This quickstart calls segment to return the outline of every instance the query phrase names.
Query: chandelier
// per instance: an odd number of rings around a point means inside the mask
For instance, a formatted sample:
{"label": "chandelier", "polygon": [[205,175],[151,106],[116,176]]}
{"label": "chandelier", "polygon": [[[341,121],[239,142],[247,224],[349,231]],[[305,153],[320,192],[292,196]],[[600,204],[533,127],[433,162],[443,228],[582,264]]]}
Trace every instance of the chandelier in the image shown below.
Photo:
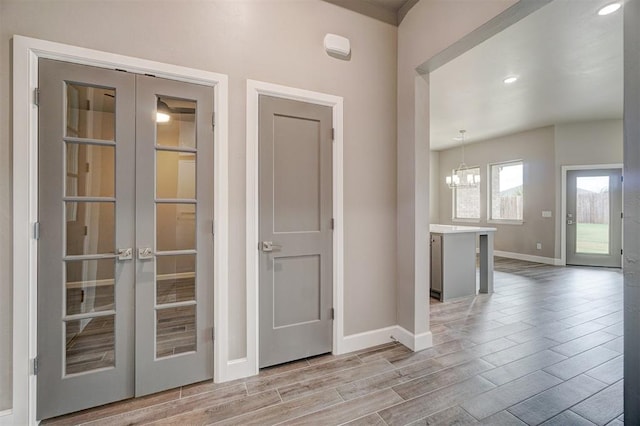
{"label": "chandelier", "polygon": [[462,160],[458,167],[452,170],[450,175],[446,176],[446,183],[450,189],[461,188],[472,188],[477,187],[480,183],[480,175],[474,171],[476,169],[471,169],[464,163],[464,152],[465,136],[466,130],[460,130],[460,136],[453,140],[461,140]]}

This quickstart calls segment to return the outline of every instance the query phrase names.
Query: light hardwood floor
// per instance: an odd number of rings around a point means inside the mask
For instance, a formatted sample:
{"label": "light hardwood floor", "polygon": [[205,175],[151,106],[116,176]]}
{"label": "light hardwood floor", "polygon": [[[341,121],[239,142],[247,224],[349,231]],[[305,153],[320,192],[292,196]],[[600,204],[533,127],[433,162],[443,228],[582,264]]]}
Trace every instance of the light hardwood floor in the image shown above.
{"label": "light hardwood floor", "polygon": [[621,425],[623,408],[622,369],[623,336],[622,275],[619,269],[556,267],[496,258],[495,293],[443,303],[431,301],[431,329],[434,334],[434,347],[414,354],[401,345],[392,343],[364,351],[339,356],[325,355],[262,370],[259,376],[223,384],[201,383],[138,399],[129,400],[50,420],[43,424],[101,424],[108,425],[143,424],[213,424],[236,425],[304,424],[323,425],[452,425],[473,424],[502,425],[542,424],[547,425]]}

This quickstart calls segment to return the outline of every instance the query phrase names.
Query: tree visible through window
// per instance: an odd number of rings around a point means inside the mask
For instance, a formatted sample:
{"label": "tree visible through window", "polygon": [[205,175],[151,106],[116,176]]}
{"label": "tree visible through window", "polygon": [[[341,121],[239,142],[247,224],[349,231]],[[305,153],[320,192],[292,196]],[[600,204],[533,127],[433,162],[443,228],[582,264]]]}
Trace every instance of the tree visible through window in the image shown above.
{"label": "tree visible through window", "polygon": [[490,165],[490,220],[523,221],[523,164],[521,160],[507,163],[496,164]]}
{"label": "tree visible through window", "polygon": [[[474,186],[462,186],[458,187],[453,190],[454,204],[454,210],[453,219],[474,220],[480,220],[480,188],[479,184]],[[468,182],[467,175],[476,176],[480,175],[480,168],[470,168],[458,172],[461,174],[460,179],[461,182]]]}

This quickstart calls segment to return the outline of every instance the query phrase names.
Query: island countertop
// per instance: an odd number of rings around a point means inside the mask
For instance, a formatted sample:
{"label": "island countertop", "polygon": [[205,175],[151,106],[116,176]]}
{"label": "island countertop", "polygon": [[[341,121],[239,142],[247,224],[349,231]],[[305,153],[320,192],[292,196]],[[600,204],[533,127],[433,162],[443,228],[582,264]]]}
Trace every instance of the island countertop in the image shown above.
{"label": "island countertop", "polygon": [[462,233],[484,233],[495,232],[498,230],[495,228],[488,227],[466,226],[450,225],[434,224],[430,224],[430,232],[435,233],[445,234]]}

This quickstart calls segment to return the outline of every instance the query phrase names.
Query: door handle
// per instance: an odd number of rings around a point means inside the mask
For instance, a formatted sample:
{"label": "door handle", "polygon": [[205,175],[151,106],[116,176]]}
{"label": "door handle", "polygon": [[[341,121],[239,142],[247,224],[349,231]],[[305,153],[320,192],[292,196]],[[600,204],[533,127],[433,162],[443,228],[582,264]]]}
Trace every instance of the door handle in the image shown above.
{"label": "door handle", "polygon": [[271,252],[274,250],[279,250],[283,247],[281,245],[273,244],[273,242],[271,241],[263,241],[259,243],[259,249],[264,252]]}
{"label": "door handle", "polygon": [[574,224],[573,220],[569,219],[568,221],[567,219],[567,225],[572,225]]}
{"label": "door handle", "polygon": [[116,253],[118,262],[119,261],[132,260],[132,248],[119,248]]}
{"label": "door handle", "polygon": [[142,248],[138,248],[138,259],[143,260],[153,259],[154,254],[151,249],[152,248],[146,247]]}

